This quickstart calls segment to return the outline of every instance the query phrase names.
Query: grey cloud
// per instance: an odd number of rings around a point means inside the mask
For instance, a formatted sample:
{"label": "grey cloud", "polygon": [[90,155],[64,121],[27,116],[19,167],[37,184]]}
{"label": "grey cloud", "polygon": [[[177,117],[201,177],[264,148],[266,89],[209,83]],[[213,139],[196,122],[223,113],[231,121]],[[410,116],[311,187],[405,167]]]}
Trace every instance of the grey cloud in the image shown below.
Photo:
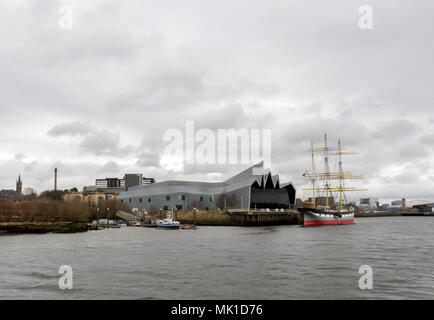
{"label": "grey cloud", "polygon": [[409,161],[418,162],[418,160],[423,159],[429,158],[429,153],[427,149],[422,145],[418,145],[414,143],[410,143],[406,146],[403,146],[398,149],[397,156],[396,158],[401,160],[402,161]]}
{"label": "grey cloud", "polygon": [[103,165],[99,171],[101,173],[108,173],[113,174],[114,172],[117,176],[120,173],[121,169],[117,162],[113,161],[108,161]]}
{"label": "grey cloud", "polygon": [[248,167],[250,165],[246,164],[224,165],[214,164],[192,165],[187,165],[184,167],[183,174],[187,175],[198,176],[203,175],[207,176],[208,175],[217,174],[222,177],[216,180],[222,181],[226,178],[228,178],[233,175]]}
{"label": "grey cloud", "polygon": [[197,113],[193,119],[195,120],[196,129],[203,128],[208,128],[213,130],[233,128],[237,129],[244,128],[253,128],[257,129],[266,128],[271,128],[276,117],[270,109],[268,112],[260,113],[251,112],[252,106],[239,103],[233,103],[231,104],[226,104],[222,106],[215,107],[209,110],[198,110]]}
{"label": "grey cloud", "polygon": [[432,134],[421,137],[420,141],[423,145],[427,145],[430,146],[434,145],[434,133]]}
{"label": "grey cloud", "polygon": [[93,154],[97,156],[105,155],[120,156],[125,156],[132,152],[133,148],[130,146],[121,147],[120,134],[116,132],[103,128],[99,128],[86,123],[82,123],[78,121],[60,124],[59,124],[48,130],[47,134],[54,137],[67,136],[76,137],[79,142],[78,146],[80,151],[86,153]]}
{"label": "grey cloud", "polygon": [[154,151],[149,151],[151,152],[141,152],[141,153],[137,155],[138,160],[136,161],[136,165],[140,167],[158,167],[160,166],[159,159],[160,161],[159,155],[158,153]]}
{"label": "grey cloud", "polygon": [[421,132],[420,127],[418,124],[405,119],[397,119],[393,120],[382,121],[377,124],[377,127],[372,133],[373,138],[387,141],[388,142],[397,142],[400,140],[406,139],[413,135],[418,134],[416,133]]}
{"label": "grey cloud", "polygon": [[38,163],[37,161],[33,161],[25,165],[24,170],[26,172],[34,172],[36,170]]}
{"label": "grey cloud", "polygon": [[26,155],[25,155],[21,153],[17,153],[19,154],[15,154],[14,159],[18,161],[20,161],[26,158]]}
{"label": "grey cloud", "polygon": [[420,183],[420,180],[417,174],[419,173],[415,171],[407,171],[392,178],[384,179],[384,182],[389,183],[406,184],[412,183],[415,184]]}
{"label": "grey cloud", "polygon": [[126,156],[132,151],[130,146],[124,147],[120,147],[120,135],[117,133],[111,132],[105,129],[91,132],[88,135],[84,136],[79,145],[80,150],[86,153],[93,154],[99,156],[103,155],[122,156]]}
{"label": "grey cloud", "polygon": [[48,135],[56,137],[57,136],[77,136],[84,135],[90,132],[91,128],[88,124],[82,123],[79,121],[74,121],[76,122],[71,122],[67,123],[59,124],[53,127],[47,131]]}

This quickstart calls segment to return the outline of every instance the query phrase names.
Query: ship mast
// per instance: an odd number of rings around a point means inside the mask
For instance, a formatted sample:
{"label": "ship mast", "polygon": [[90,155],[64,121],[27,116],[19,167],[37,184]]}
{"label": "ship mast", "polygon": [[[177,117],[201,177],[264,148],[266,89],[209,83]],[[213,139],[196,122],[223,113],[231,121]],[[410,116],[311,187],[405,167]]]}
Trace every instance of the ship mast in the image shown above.
{"label": "ship mast", "polygon": [[326,132],[324,136],[325,148],[325,156],[324,160],[325,160],[326,179],[325,183],[326,195],[326,207],[329,207],[329,182],[328,178],[329,174],[328,153],[327,139],[327,135]]}
{"label": "ship mast", "polygon": [[314,151],[313,142],[311,142],[312,161],[312,171],[313,175],[312,179],[313,189],[313,199],[312,204],[313,202],[313,208],[315,208],[315,168],[314,155]]}
{"label": "ship mast", "polygon": [[[326,208],[330,208],[329,198],[329,194],[335,192],[339,192],[340,199],[339,200],[339,210],[343,210],[343,197],[345,191],[362,191],[367,190],[353,187],[347,187],[343,184],[345,179],[362,179],[362,176],[355,176],[348,172],[343,172],[342,159],[342,155],[346,155],[355,154],[355,152],[342,151],[346,148],[342,147],[341,141],[339,138],[337,147],[333,147],[328,146],[327,135],[325,132],[324,137],[324,147],[320,147],[314,148],[313,142],[311,142],[311,149],[309,150],[312,154],[312,173],[305,173],[304,175],[311,179],[313,187],[311,188],[306,188],[303,190],[313,190],[313,197],[312,204],[315,209],[316,205],[316,193],[324,191],[326,192]],[[325,172],[316,172],[315,165],[314,152],[324,152]],[[329,163],[329,156],[339,156],[338,166],[339,164],[338,172],[330,172]],[[339,187],[330,187],[330,180],[339,180]],[[323,180],[324,182],[324,187],[318,187],[316,184],[316,179]]]}
{"label": "ship mast", "polygon": [[[342,209],[342,203],[343,185],[343,177],[344,179],[342,164],[342,153],[343,152],[339,151],[339,176],[340,184],[339,188],[340,196],[340,200],[339,207],[341,211]],[[338,143],[338,147],[340,151],[341,149],[341,141],[339,138]]]}

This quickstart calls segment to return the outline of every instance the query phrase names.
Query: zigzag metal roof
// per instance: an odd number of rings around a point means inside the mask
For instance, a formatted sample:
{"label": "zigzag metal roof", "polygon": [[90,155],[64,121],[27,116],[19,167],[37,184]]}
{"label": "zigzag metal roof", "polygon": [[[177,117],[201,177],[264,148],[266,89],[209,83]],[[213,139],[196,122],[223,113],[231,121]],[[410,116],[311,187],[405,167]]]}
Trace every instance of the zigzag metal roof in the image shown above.
{"label": "zigzag metal roof", "polygon": [[[187,181],[169,180],[141,186],[130,187],[128,191],[123,192],[116,198],[121,199],[135,197],[139,197],[145,195],[150,195],[148,196],[163,194],[186,193],[210,195],[226,193],[246,187],[250,187],[256,180],[259,185],[265,187],[269,175],[272,182],[273,186],[275,189],[278,182],[281,189],[293,183],[288,182],[284,186],[280,184],[278,175],[271,175],[271,170],[264,170],[262,161],[223,182],[203,182]],[[261,175],[256,175],[252,173],[255,171],[263,172]]]}

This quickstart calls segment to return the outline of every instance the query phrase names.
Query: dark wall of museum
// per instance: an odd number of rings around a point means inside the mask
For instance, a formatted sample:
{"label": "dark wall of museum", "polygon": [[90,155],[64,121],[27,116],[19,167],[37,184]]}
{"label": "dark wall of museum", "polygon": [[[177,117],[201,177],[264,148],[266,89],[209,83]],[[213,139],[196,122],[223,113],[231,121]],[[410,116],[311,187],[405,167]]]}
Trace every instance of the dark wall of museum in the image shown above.
{"label": "dark wall of museum", "polygon": [[259,188],[255,186],[251,186],[251,201],[250,208],[265,209],[265,208],[274,209],[288,209],[289,205],[294,205],[295,201],[295,189],[291,187],[289,188],[284,187],[279,189],[267,188]]}

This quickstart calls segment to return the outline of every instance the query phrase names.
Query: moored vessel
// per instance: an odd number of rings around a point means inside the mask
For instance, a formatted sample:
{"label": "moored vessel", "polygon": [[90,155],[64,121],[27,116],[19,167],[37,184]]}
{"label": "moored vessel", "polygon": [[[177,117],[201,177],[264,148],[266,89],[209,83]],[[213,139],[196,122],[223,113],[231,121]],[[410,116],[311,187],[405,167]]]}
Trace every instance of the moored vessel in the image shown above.
{"label": "moored vessel", "polygon": [[142,225],[144,227],[151,228],[155,228],[157,227],[156,223],[151,222],[147,222]]}
{"label": "moored vessel", "polygon": [[324,208],[307,208],[303,207],[299,209],[301,214],[303,218],[303,225],[306,226],[334,225],[345,224],[354,224],[354,209],[350,208],[345,210],[328,210]]}
{"label": "moored vessel", "polygon": [[[346,199],[345,192],[350,191],[361,191],[366,189],[345,186],[344,181],[348,179],[361,179],[361,176],[355,176],[348,172],[343,172],[342,159],[342,155],[354,154],[354,152],[346,152],[341,144],[341,140],[338,141],[338,147],[332,147],[327,145],[327,135],[324,134],[324,147],[315,148],[311,142],[312,166],[311,172],[306,171],[303,176],[310,179],[313,187],[304,190],[312,190],[313,194],[310,202],[305,203],[298,209],[302,218],[303,226],[339,225],[350,224],[354,224],[354,206],[347,203]],[[322,152],[324,160],[324,170],[320,171],[316,171],[315,158],[314,156],[315,152]],[[330,170],[329,161],[329,156],[338,156],[338,170],[334,172]],[[317,193],[325,193],[325,197],[317,197]],[[339,196],[339,202],[335,202],[335,197]]]}
{"label": "moored vessel", "polygon": [[190,224],[180,224],[180,228],[183,229],[196,229],[194,225]]}
{"label": "moored vessel", "polygon": [[157,220],[156,225],[157,228],[164,229],[179,229],[180,227],[180,222],[173,219],[173,215],[172,212],[169,211],[169,212],[164,219],[160,220]]}

